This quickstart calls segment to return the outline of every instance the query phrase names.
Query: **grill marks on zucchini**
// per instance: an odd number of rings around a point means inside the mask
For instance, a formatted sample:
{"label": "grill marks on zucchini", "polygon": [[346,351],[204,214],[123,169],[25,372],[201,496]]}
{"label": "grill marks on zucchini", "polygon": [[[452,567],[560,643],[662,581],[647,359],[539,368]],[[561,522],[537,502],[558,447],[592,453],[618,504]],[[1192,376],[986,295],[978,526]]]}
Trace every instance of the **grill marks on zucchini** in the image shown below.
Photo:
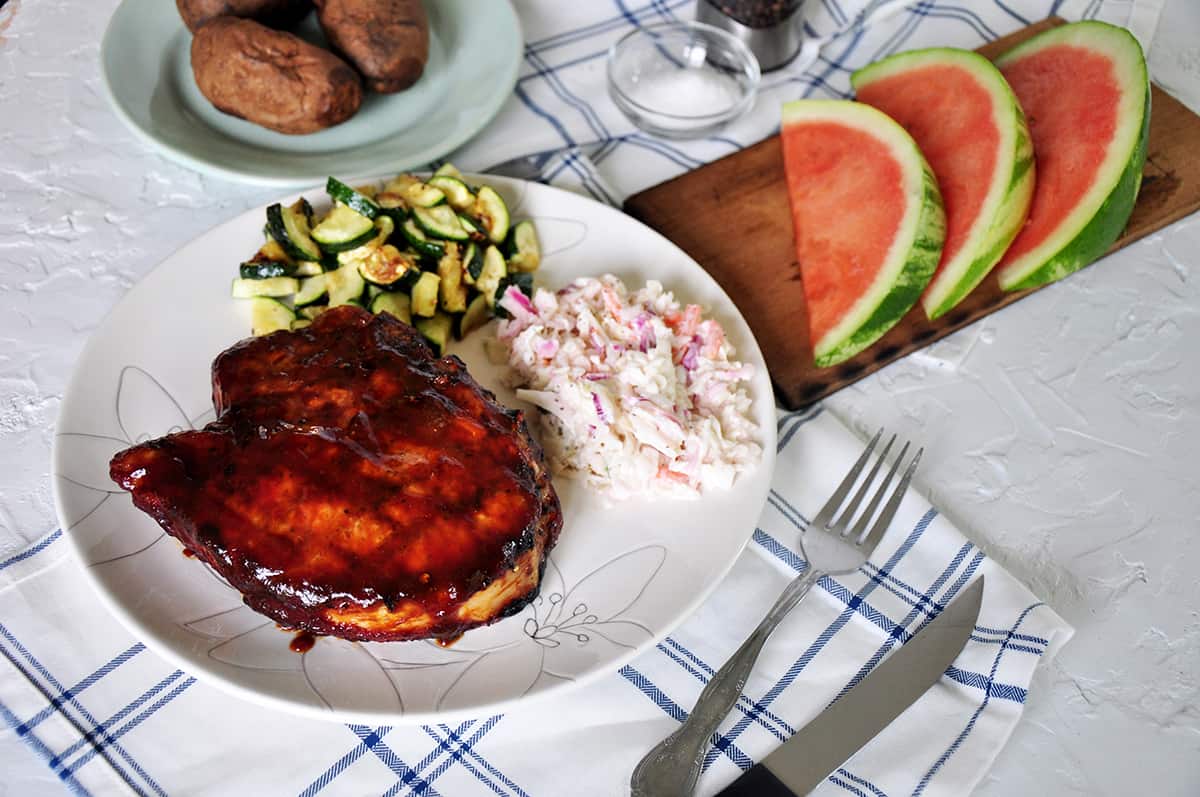
{"label": "grill marks on zucchini", "polygon": [[420,271],[417,258],[409,253],[403,253],[390,244],[385,244],[372,252],[371,255],[358,262],[358,272],[370,283],[381,286],[389,286],[401,281],[411,272]]}
{"label": "grill marks on zucchini", "polygon": [[497,304],[509,286],[532,293],[532,274],[540,265],[541,249],[534,226],[529,220],[513,223],[503,197],[488,185],[472,187],[452,164],[445,164],[427,180],[403,173],[378,190],[371,186],[353,187],[331,176],[325,185],[332,207],[318,215],[304,198],[284,208],[280,203],[267,208],[266,243],[252,258],[239,265],[238,277],[233,281],[233,295],[251,302],[253,334],[302,328],[328,307],[351,303],[367,307],[373,312],[387,312],[419,329],[436,352],[442,354],[451,337],[460,339],[505,311]]}

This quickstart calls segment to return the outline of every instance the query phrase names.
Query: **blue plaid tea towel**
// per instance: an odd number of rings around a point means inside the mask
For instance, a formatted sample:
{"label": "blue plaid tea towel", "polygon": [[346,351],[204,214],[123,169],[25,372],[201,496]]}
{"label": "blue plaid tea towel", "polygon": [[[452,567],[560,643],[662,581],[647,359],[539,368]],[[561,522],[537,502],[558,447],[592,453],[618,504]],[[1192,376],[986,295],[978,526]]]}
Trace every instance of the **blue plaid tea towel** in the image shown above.
{"label": "blue plaid tea towel", "polygon": [[[804,563],[795,540],[862,446],[831,414],[816,408],[778,415],[779,452],[772,490],[750,544],[712,597],[664,642],[600,682],[518,711],[450,724],[366,727],[302,719],[240,701],[163,662],[105,611],[85,584],[61,530],[0,564],[0,715],[72,791],[83,794],[621,795],[635,762],[684,717],[706,682]],[[964,651],[936,686],[820,786],[819,795],[967,794],[987,771],[1018,721],[1034,669],[1070,639],[1070,627],[910,490],[893,528],[869,564],[850,576],[824,580],[769,642],[738,706],[719,729],[697,792],[712,795],[783,741],[939,612],[974,576],[987,574],[987,590],[977,627]],[[602,59],[609,44],[636,25],[691,15],[692,0],[571,4],[518,0],[527,46],[517,92],[488,130],[451,159],[473,171],[519,155],[554,148],[567,150],[545,166],[546,180],[609,202],[757,141],[777,128],[779,103],[802,96],[846,96],[851,70],[897,50],[936,45],[971,47],[1050,14],[1103,19],[1125,25],[1148,44],[1161,4],[1155,0],[994,0],[976,3],[823,0],[803,5],[811,45],[792,66],[765,76],[756,109],[717,136],[687,143],[667,142],[635,131],[606,99]],[[603,143],[592,162],[568,148],[592,140]]]}
{"label": "blue plaid tea towel", "polygon": [[[658,646],[598,683],[507,714],[441,725],[370,727],[299,718],[239,700],[169,665],[149,651],[99,605],[60,531],[0,565],[0,714],[72,790],[82,794],[158,794],[617,795],[626,793],[629,774],[640,756],[684,718],[711,674],[733,652],[788,581],[805,567],[795,541],[861,449],[861,442],[830,414],[818,408],[778,416],[779,456],[772,490],[750,544],[731,573],[699,611]],[[981,616],[966,648],[936,686],[822,785],[818,793],[963,795],[980,781],[1019,719],[1034,669],[1070,638],[1071,629],[911,490],[872,562],[850,576],[823,580],[769,641],[736,709],[721,727],[706,761],[699,794],[712,794],[780,744],[933,617],[978,574],[988,577]]]}

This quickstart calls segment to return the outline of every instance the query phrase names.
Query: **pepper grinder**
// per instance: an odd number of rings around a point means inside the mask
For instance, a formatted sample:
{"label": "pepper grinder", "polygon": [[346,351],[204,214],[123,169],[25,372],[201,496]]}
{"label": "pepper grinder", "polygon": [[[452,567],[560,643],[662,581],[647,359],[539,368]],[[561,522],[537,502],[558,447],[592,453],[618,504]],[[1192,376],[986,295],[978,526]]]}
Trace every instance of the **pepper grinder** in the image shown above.
{"label": "pepper grinder", "polygon": [[763,72],[779,68],[790,62],[800,51],[803,41],[802,18],[796,13],[804,0],[697,0],[696,20],[725,30],[741,40],[755,55]]}

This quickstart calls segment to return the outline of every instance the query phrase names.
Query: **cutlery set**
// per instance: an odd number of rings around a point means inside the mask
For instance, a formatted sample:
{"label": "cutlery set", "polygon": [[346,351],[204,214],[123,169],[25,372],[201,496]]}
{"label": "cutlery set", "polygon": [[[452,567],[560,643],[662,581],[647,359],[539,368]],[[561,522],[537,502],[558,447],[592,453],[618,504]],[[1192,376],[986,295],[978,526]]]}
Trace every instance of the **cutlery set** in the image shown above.
{"label": "cutlery set", "polygon": [[[742,645],[710,680],[681,727],[649,751],[633,771],[631,786],[633,797],[684,797],[691,793],[701,772],[710,739],[737,702],[766,641],[788,613],[798,604],[823,577],[849,574],[866,563],[887,532],[923,454],[923,449],[908,457],[910,444],[905,442],[880,481],[879,476],[897,439],[893,434],[867,473],[861,477],[883,435],[882,428],[872,439],[799,540],[801,553],[809,567],[792,581]],[[741,797],[807,794],[935,684],[964,646],[975,625],[981,604],[984,580],[980,577],[909,641],[779,748],[729,786],[722,794]],[[898,484],[889,492],[896,474],[903,468]]]}

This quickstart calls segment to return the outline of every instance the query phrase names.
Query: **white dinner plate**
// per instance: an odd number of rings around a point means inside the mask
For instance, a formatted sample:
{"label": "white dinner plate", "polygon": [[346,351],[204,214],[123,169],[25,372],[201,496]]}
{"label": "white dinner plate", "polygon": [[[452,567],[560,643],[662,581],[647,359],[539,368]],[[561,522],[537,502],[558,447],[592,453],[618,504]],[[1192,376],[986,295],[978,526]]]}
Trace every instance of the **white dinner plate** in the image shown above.
{"label": "white dinner plate", "polygon": [[[101,72],[106,92],[117,115],[143,140],[191,168],[230,179],[283,186],[300,186],[320,181],[330,174],[351,174],[382,169],[400,171],[421,166],[454,150],[486,126],[511,94],[522,55],[523,39],[516,13],[506,0],[425,0],[430,26],[430,52],[424,74],[410,89],[392,95],[365,92],[362,107],[349,121],[308,135],[284,135],[217,111],[197,89],[190,63],[191,36],[171,0],[124,0],[112,16],[101,45]],[[325,42],[312,13],[295,31],[310,42]]]}
{"label": "white dinner plate", "polygon": [[[198,561],[182,555],[182,548],[108,479],[108,461],[115,452],[138,442],[212,421],[210,366],[216,355],[249,332],[248,307],[228,295],[237,265],[260,246],[265,212],[257,209],[214,229],[182,248],[135,286],[91,337],[78,363],[62,404],[52,460],[58,515],[94,587],[117,616],[147,645],[180,667],[242,697],[281,709],[348,722],[423,722],[502,711],[520,701],[551,695],[611,673],[661,639],[697,608],[725,575],[752,533],[766,497],[774,464],[776,437],[772,388],[758,346],[732,301],[694,261],[665,238],[613,208],[555,188],[489,176],[477,178],[498,188],[517,218],[533,218],[546,253],[537,283],[554,289],[578,277],[614,273],[632,287],[657,278],[682,301],[698,303],[722,324],[740,359],[756,369],[750,388],[763,456],[757,467],[740,475],[732,488],[689,501],[637,500],[609,506],[575,480],[555,478],[565,523],[546,570],[540,596],[517,615],[469,632],[449,648],[431,642],[357,643],[322,637],[303,655],[288,649],[293,636],[244,605],[239,594]],[[482,342],[494,332],[490,325],[449,350],[465,359],[471,373],[508,405],[521,406],[500,381],[504,371],[486,358]],[[325,194],[315,188],[304,193],[320,209]]]}

